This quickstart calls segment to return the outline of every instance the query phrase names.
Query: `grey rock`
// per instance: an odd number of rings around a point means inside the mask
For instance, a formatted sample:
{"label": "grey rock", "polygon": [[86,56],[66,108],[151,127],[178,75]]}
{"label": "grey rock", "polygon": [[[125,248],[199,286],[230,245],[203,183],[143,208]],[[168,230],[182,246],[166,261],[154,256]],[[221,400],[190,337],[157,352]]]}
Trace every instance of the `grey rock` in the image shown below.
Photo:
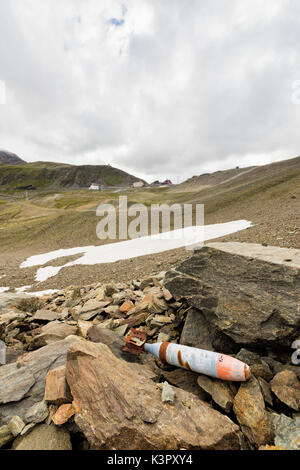
{"label": "grey rock", "polygon": [[300,367],[298,366],[293,365],[289,364],[282,364],[281,362],[277,361],[272,358],[268,357],[263,357],[262,359],[269,365],[275,375],[279,373],[280,372],[287,370],[292,371],[298,378],[300,381]]}
{"label": "grey rock", "polygon": [[157,339],[157,342],[169,342],[170,338],[170,335],[162,332],[160,332]]}
{"label": "grey rock", "polygon": [[34,404],[43,400],[46,380],[46,376],[49,371],[65,364],[67,351],[71,344],[82,340],[78,337],[74,336],[70,336],[64,340],[53,343],[36,351],[30,353],[16,363],[6,365],[0,368],[0,426],[7,424],[13,416],[18,415],[23,421],[27,412]]}
{"label": "grey rock", "polygon": [[119,336],[123,337],[126,333],[128,328],[128,324],[126,324],[118,327],[114,330]]}
{"label": "grey rock", "polygon": [[207,350],[213,350],[212,344],[210,339],[211,335],[209,324],[202,313],[196,309],[191,309],[187,314],[186,320],[184,324],[183,330],[180,339],[180,344]]}
{"label": "grey rock", "polygon": [[264,398],[265,402],[266,403],[271,406],[273,406],[273,399],[270,386],[263,378],[259,377],[258,376],[258,381]]}
{"label": "grey rock", "polygon": [[252,351],[250,351],[244,348],[242,348],[236,356],[237,359],[249,365],[249,366],[253,366],[255,364],[260,364],[261,362],[261,357],[256,353]]}
{"label": "grey rock", "polygon": [[36,321],[40,321],[51,322],[57,320],[59,317],[59,313],[54,311],[43,309],[39,310],[34,314],[34,320]]}
{"label": "grey rock", "polygon": [[25,300],[34,299],[33,297],[29,297],[28,295],[24,294],[19,294],[7,292],[0,294],[0,311],[10,306],[11,305],[15,305],[25,299]]}
{"label": "grey rock", "polygon": [[218,404],[226,413],[230,413],[231,409],[232,409],[234,396],[229,384],[226,383],[220,380],[211,378],[204,375],[199,375],[198,380],[198,384],[200,388],[211,396],[214,402]]}
{"label": "grey rock", "polygon": [[65,323],[57,321],[53,321],[44,326],[40,330],[40,335],[34,336],[30,344],[29,350],[37,349],[50,344],[54,342],[62,340],[71,335],[76,335],[77,331],[77,327],[69,325]]}
{"label": "grey rock", "polygon": [[296,375],[291,371],[286,370],[278,373],[270,383],[271,389],[274,394],[278,397],[280,401],[284,403],[291,408],[296,411],[300,411],[300,383]]}
{"label": "grey rock", "polygon": [[300,450],[300,418],[291,419],[284,415],[280,415],[272,414],[271,419],[273,429],[275,436],[275,445],[280,447],[285,450]]}
{"label": "grey rock", "polygon": [[185,298],[188,304],[202,311],[211,328],[217,332],[221,332],[237,344],[252,347],[267,347],[277,349],[281,347],[290,348],[292,340],[296,338],[299,333],[300,323],[300,311],[298,307],[300,300],[300,269],[282,264],[276,264],[251,257],[251,245],[249,251],[249,257],[229,253],[222,250],[209,247],[205,247],[195,252],[191,258],[185,261],[174,271],[169,271],[166,275],[164,284],[176,299]]}
{"label": "grey rock", "polygon": [[210,401],[210,395],[199,387],[197,381],[199,375],[193,372],[179,368],[172,371],[162,370],[161,373],[164,378],[171,384],[181,389],[194,394],[202,401]]}
{"label": "grey rock", "polygon": [[263,361],[261,361],[261,364],[252,364],[254,365],[250,366],[251,374],[258,378],[260,377],[267,381],[268,382],[272,379],[274,374],[273,373],[268,365],[268,364]]}
{"label": "grey rock", "polygon": [[162,402],[165,403],[174,403],[176,396],[176,394],[174,388],[167,383],[169,382],[164,382],[162,390]]}
{"label": "grey rock", "polygon": [[28,423],[33,423],[37,424],[42,422],[46,420],[48,416],[48,408],[45,402],[46,401],[41,401],[37,403],[36,403],[31,407],[28,410],[25,415],[25,422]]}

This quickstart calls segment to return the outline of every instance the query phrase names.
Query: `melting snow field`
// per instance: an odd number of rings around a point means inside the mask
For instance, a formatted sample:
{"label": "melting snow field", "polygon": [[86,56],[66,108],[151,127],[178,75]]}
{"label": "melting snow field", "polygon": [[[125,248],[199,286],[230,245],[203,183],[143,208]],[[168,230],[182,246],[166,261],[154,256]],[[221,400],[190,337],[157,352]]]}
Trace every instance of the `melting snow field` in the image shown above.
{"label": "melting snow field", "polygon": [[75,260],[60,266],[54,267],[50,266],[37,269],[36,281],[43,282],[59,273],[62,268],[77,265],[92,265],[106,263],[112,263],[118,261],[162,252],[178,248],[186,247],[191,250],[196,247],[200,247],[205,241],[210,240],[231,234],[248,228],[252,226],[251,222],[244,220],[240,220],[226,223],[201,226],[195,226],[173,231],[126,241],[98,246],[93,246],[79,247],[68,249],[62,249],[31,257],[21,264],[20,268],[26,268],[36,266],[40,266],[58,258],[79,254],[83,255]]}

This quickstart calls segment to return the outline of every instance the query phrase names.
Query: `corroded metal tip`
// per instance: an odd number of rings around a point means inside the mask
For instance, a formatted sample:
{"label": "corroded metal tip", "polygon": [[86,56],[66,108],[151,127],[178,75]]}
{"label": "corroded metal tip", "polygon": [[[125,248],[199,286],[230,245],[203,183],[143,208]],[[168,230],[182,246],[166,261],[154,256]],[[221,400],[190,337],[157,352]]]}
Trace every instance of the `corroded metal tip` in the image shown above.
{"label": "corroded metal tip", "polygon": [[131,329],[126,339],[126,344],[122,351],[125,351],[130,352],[136,354],[140,354],[143,352],[145,343],[146,343],[146,335],[142,332],[138,330],[132,329]]}
{"label": "corroded metal tip", "polygon": [[248,380],[251,378],[251,371],[248,365],[246,364],[245,363],[244,369],[245,379]]}

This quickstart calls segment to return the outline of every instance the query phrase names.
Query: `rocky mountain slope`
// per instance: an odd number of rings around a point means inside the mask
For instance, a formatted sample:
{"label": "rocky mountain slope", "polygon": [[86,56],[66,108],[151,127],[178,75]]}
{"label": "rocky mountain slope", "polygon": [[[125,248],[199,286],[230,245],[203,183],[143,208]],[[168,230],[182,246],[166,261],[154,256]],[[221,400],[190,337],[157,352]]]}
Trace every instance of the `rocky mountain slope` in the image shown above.
{"label": "rocky mountain slope", "polygon": [[130,186],[139,179],[119,169],[106,165],[85,165],[79,166],[47,162],[36,162],[23,165],[16,164],[12,165],[0,165],[0,189],[21,189],[27,187],[31,187],[37,189],[72,189],[87,188],[93,183],[105,186]]}
{"label": "rocky mountain slope", "polygon": [[232,169],[211,173],[203,174],[199,176],[194,176],[179,185],[174,189],[177,191],[200,191],[204,189],[214,188],[215,191],[222,191],[227,192],[225,190],[246,186],[254,185],[269,180],[287,176],[300,170],[300,157],[294,158],[266,165]]}
{"label": "rocky mountain slope", "polygon": [[[197,252],[174,271],[124,283],[95,284],[87,286],[75,286],[39,299],[25,298],[0,309],[0,337],[7,345],[7,363],[0,368],[0,447],[24,450],[50,449],[185,450],[299,449],[300,369],[291,363],[292,348],[288,341],[294,341],[299,336],[299,268],[276,264],[208,247]],[[132,327],[147,334],[147,342],[169,342],[196,347],[231,355],[250,366],[251,379],[243,383],[218,380],[189,370],[176,368],[143,353],[137,356],[123,351],[125,337]],[[226,283],[221,279],[226,270]]]}
{"label": "rocky mountain slope", "polygon": [[27,163],[18,156],[17,155],[7,151],[1,150],[0,151],[0,165],[4,164],[9,165],[17,165],[24,164]]}

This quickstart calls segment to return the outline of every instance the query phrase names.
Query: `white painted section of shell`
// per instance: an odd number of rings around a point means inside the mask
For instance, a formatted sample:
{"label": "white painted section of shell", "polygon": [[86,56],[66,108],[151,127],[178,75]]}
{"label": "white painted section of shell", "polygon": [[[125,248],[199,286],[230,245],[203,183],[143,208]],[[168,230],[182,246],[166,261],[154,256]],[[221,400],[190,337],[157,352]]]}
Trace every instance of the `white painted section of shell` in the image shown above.
{"label": "white painted section of shell", "polygon": [[[224,380],[235,381],[241,382],[246,381],[245,372],[245,364],[238,360],[229,356],[213,352],[172,343],[169,344],[166,350],[166,360],[168,364],[178,367],[193,371],[197,373]],[[144,347],[145,351],[151,353],[160,360],[160,354],[159,354],[162,343],[158,343],[150,344],[146,343]]]}
{"label": "white painted section of shell", "polygon": [[[171,343],[167,348],[167,352],[166,359],[169,364],[179,367],[192,370],[198,373],[207,375],[213,377],[218,378],[217,369],[218,353],[203,350],[186,346]],[[179,362],[179,355],[181,359]]]}

